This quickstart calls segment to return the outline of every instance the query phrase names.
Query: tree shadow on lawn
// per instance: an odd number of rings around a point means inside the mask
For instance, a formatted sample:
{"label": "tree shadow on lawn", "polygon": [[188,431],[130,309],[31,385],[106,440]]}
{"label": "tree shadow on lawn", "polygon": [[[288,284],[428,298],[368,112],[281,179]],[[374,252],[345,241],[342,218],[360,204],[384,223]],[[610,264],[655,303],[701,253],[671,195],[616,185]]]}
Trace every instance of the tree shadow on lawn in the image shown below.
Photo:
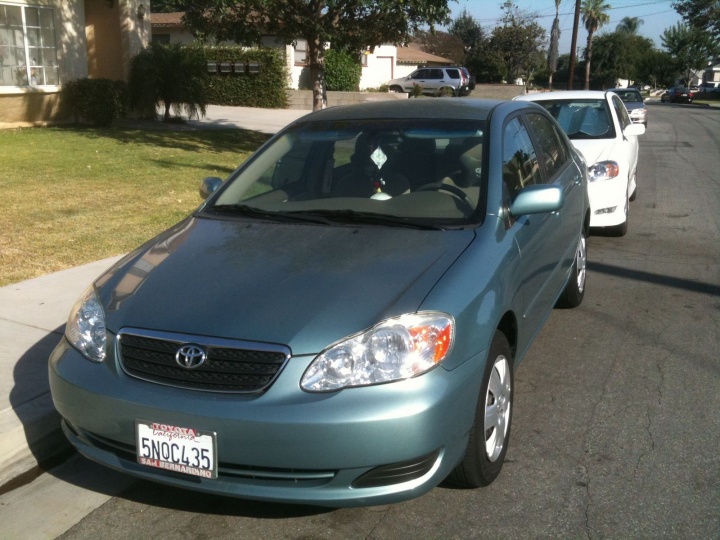
{"label": "tree shadow on lawn", "polygon": [[110,138],[121,144],[137,144],[176,149],[191,152],[253,152],[268,139],[270,135],[254,131],[234,128],[200,128],[191,125],[171,123],[165,124],[148,121],[125,121],[114,127],[103,128],[75,125],[57,128],[62,130],[91,138]]}

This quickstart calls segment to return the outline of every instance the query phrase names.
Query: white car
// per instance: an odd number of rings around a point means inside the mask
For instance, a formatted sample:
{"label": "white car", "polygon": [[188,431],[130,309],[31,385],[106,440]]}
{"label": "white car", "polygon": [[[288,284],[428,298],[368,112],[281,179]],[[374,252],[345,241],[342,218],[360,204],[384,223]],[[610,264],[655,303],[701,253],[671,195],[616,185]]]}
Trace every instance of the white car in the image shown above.
{"label": "white car", "polygon": [[624,236],[628,230],[629,202],[635,199],[637,188],[638,135],[644,135],[646,127],[642,124],[632,122],[625,106],[618,95],[609,91],[559,91],[523,95],[513,99],[537,102],[552,114],[585,160],[589,169],[589,182],[588,187],[591,209],[590,227],[603,227],[616,236]]}

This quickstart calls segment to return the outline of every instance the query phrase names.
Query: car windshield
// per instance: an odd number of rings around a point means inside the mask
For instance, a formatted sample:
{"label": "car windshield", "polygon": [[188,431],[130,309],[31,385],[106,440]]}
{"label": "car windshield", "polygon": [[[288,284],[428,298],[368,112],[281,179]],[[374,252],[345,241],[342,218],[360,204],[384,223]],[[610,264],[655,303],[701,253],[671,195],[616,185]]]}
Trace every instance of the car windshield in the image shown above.
{"label": "car windshield", "polygon": [[439,228],[476,224],[482,217],[478,210],[485,184],[483,144],[485,123],[477,120],[361,120],[301,123],[277,136],[234,173],[204,211],[211,214],[235,215],[251,219],[315,222],[326,224],[371,223],[381,225]]}
{"label": "car windshield", "polygon": [[643,101],[641,94],[639,92],[632,90],[628,90],[626,91],[614,91],[621,99],[624,103],[642,103]]}
{"label": "car windshield", "polygon": [[546,100],[537,102],[547,109],[558,122],[570,139],[598,139],[615,138],[615,130],[607,101],[603,99],[570,99],[566,100]]}

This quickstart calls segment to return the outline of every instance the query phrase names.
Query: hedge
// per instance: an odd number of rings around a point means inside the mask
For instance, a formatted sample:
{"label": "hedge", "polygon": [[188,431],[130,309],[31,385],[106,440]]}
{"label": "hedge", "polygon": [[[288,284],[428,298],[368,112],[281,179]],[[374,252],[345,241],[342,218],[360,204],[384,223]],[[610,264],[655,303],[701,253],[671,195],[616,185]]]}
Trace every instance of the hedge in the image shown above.
{"label": "hedge", "polygon": [[[284,56],[280,50],[271,48],[245,49],[237,47],[204,47],[206,62],[216,64],[215,72],[210,71],[207,86],[208,103],[216,105],[240,106],[264,108],[287,108],[287,77]],[[253,64],[259,65],[257,73],[249,72]]]}

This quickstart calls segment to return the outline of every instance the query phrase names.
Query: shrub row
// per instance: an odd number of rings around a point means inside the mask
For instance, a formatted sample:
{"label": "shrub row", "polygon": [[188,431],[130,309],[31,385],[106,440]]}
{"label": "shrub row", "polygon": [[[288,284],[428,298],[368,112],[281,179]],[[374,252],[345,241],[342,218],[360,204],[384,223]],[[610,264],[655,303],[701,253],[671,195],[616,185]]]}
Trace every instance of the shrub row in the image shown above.
{"label": "shrub row", "polygon": [[74,118],[76,122],[89,122],[97,126],[109,126],[115,119],[126,116],[128,97],[128,89],[125,82],[106,79],[91,79],[85,78],[67,82],[63,86],[61,102],[66,115]]}
{"label": "shrub row", "polygon": [[[287,108],[287,72],[282,52],[276,48],[244,49],[237,47],[206,47],[202,48],[154,45],[133,59],[129,86],[123,82],[106,79],[78,79],[64,84],[62,102],[68,115],[79,121],[89,122],[99,126],[107,126],[114,120],[125,116],[128,109],[128,95],[132,98],[136,114],[147,115],[147,110],[154,114],[154,104],[163,101],[171,103],[179,110],[186,100],[192,102],[188,113],[195,113],[194,102],[198,102],[199,110],[204,112],[204,103],[222,105],[267,108]],[[358,89],[362,69],[357,60],[347,53],[331,50],[326,53],[325,77],[328,91],[354,91]],[[178,93],[171,90],[189,86],[183,77],[192,79],[205,87],[203,92]],[[187,66],[205,62],[201,69],[208,69],[207,76],[199,77]],[[208,65],[232,65],[229,70],[211,70]],[[246,69],[249,65],[259,66],[256,70]]]}
{"label": "shrub row", "polygon": [[236,47],[205,47],[204,51],[206,62],[241,64],[259,64],[258,73],[225,73],[211,74],[207,81],[207,91],[208,103],[218,105],[243,106],[265,108],[285,108],[287,104],[287,95],[285,90],[287,86],[287,75],[283,56],[280,50],[274,49],[244,49]]}

